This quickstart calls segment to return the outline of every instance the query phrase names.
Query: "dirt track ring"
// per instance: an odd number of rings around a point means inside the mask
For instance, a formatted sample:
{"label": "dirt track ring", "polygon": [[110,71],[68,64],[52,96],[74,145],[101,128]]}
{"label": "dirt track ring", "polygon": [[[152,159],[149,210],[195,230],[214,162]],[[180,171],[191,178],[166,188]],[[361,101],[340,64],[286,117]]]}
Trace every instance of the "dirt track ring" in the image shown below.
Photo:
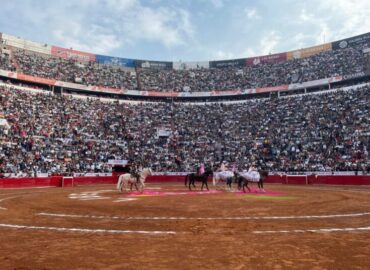
{"label": "dirt track ring", "polygon": [[[356,267],[369,268],[370,264],[367,259],[370,251],[369,239],[370,227],[370,189],[358,188],[354,190],[342,188],[275,185],[267,186],[268,191],[275,192],[295,199],[275,200],[273,196],[264,198],[265,194],[257,194],[230,192],[211,193],[207,196],[194,196],[197,191],[187,196],[187,190],[181,185],[162,185],[162,190],[152,196],[131,196],[127,194],[118,193],[113,186],[92,186],[69,188],[58,188],[37,190],[0,190],[0,240],[5,249],[2,250],[3,258],[12,258],[10,264],[0,258],[0,269],[14,268],[37,269],[45,268],[44,261],[52,269],[93,269],[103,261],[115,269],[124,269],[128,266],[150,268],[155,261],[158,269],[180,268],[186,264],[190,268],[206,268],[202,260],[194,260],[199,252],[188,253],[189,246],[198,251],[207,251],[207,263],[211,263],[209,269],[222,268],[242,268],[239,262],[248,262],[252,269],[263,264],[263,268],[274,269],[277,261],[283,258],[286,269],[301,261],[297,268],[314,268],[320,261],[323,268],[337,268],[324,263],[333,261],[344,269]],[[349,250],[355,255],[349,260],[342,254],[347,254]],[[18,258],[27,259],[25,264],[16,263]],[[137,254],[143,255],[138,266]],[[21,249],[14,243],[21,243],[25,247]],[[61,261],[66,255],[70,259]],[[36,258],[45,258],[41,262]],[[46,245],[47,249],[39,249]],[[251,258],[257,258],[254,262]]]}
{"label": "dirt track ring", "polygon": [[[218,195],[224,196],[237,195],[234,199],[238,200],[238,197],[247,198],[252,200],[262,198],[269,200],[275,198],[273,196],[285,198],[288,192],[278,192],[272,191],[265,193],[254,192],[250,193],[234,192],[228,192],[215,190],[207,191],[194,191],[172,190],[157,191],[158,187],[152,189],[148,189],[142,193],[136,192],[126,193],[122,194],[113,189],[107,189],[93,190],[69,193],[68,198],[76,201],[85,201],[85,203],[97,201],[106,201],[109,203],[134,202],[140,200],[140,204],[147,204],[140,199],[153,198],[159,198],[176,197],[181,196],[183,201],[187,196],[194,197],[193,195],[202,195],[197,197],[204,197],[204,195]],[[169,221],[173,220],[182,221],[189,221],[193,220],[202,221],[253,221],[276,220],[300,220],[334,219],[366,218],[370,213],[368,212],[355,212],[347,213],[329,212],[318,215],[288,215],[278,216],[274,215],[260,216],[252,216],[248,215],[240,216],[225,216],[219,217],[215,216],[191,216],[167,216],[163,215],[159,216],[138,216],[140,217],[130,216],[126,217],[120,216],[100,215],[76,215],[72,213],[63,212],[59,214],[54,211],[43,213],[37,215],[52,218],[52,217],[65,218],[96,219],[96,217],[107,220],[124,220]],[[359,227],[338,228],[297,228],[292,228],[288,230],[250,230],[255,233],[270,233],[304,232],[319,232],[324,231],[328,232],[347,231],[364,231],[368,230],[368,226],[357,226]],[[12,200],[25,195],[12,196],[0,199],[0,203],[8,200]],[[83,232],[84,228],[74,230],[77,232]],[[5,207],[0,206],[0,210],[9,210]],[[27,228],[15,224],[14,227],[23,228]],[[64,228],[60,231],[69,231]],[[111,230],[110,227],[104,230]],[[210,198],[215,196],[205,196]],[[26,195],[33,195],[31,193]]]}

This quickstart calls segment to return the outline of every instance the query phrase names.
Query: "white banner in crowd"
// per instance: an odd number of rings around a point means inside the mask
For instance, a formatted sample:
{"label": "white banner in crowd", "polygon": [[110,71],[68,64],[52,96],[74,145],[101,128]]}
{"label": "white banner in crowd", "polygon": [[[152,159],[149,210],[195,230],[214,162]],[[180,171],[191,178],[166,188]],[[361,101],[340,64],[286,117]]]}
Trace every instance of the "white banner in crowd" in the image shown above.
{"label": "white banner in crowd", "polygon": [[112,160],[108,160],[108,164],[111,165],[117,165],[126,166],[128,162],[127,160],[116,160],[110,159]]}

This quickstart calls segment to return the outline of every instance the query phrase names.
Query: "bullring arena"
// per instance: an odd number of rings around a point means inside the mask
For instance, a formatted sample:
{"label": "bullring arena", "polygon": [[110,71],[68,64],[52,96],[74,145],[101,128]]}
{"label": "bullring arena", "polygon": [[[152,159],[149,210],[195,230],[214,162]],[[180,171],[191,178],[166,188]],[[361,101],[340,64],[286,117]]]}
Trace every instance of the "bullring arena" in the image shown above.
{"label": "bullring arena", "polygon": [[[80,179],[72,186],[56,187],[52,181],[33,182],[29,179],[17,188],[9,180],[0,182],[4,188],[0,190],[1,243],[0,254],[0,269],[288,269],[368,269],[370,265],[368,258],[370,251],[370,186],[348,186],[311,184],[307,185],[296,185],[273,183],[265,184],[266,193],[262,193],[252,186],[252,192],[243,193],[236,190],[226,191],[223,186],[213,187],[208,191],[200,191],[199,187],[191,192],[179,181],[148,181],[144,192],[117,192],[113,179],[106,179],[98,184]],[[369,181],[368,177],[362,177],[362,183]]]}
{"label": "bullring arena", "polygon": [[[267,54],[275,45],[275,30],[260,40],[264,55],[257,56],[252,50],[242,50],[251,54],[244,58],[190,62],[125,58],[99,54],[110,51],[105,46],[119,42],[107,35],[92,38],[103,49],[96,52],[79,51],[60,41],[64,47],[32,41],[0,32],[0,269],[101,269],[105,270],[138,269],[370,269],[370,34],[347,30],[355,35],[330,42],[319,44],[309,47]],[[81,32],[79,39],[91,40],[91,32],[74,31],[78,24],[72,24],[71,32]],[[245,192],[238,190],[236,181],[244,186],[251,181],[258,182]],[[127,190],[130,181],[141,187],[136,191]],[[197,181],[194,189],[184,185],[185,180]],[[215,186],[217,176],[233,186],[229,188],[222,182]],[[210,190],[201,190],[199,180],[209,184]],[[140,1],[127,1],[138,7],[148,8]],[[302,7],[302,17],[316,19]],[[63,31],[53,29],[53,33],[67,39]],[[161,9],[160,1],[147,1]],[[18,15],[22,5],[17,5],[13,13]],[[178,21],[177,13],[165,12]],[[242,30],[238,36],[253,37]],[[42,19],[43,27],[50,24]],[[265,46],[266,41],[274,46]]]}

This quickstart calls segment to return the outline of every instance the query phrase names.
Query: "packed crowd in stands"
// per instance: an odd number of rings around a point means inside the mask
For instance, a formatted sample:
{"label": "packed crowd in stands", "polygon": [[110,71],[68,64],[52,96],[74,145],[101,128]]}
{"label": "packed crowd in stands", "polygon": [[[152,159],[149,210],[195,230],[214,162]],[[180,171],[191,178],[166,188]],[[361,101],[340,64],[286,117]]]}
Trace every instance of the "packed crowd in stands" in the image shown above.
{"label": "packed crowd in stands", "polygon": [[[294,96],[276,99],[251,100],[240,103],[209,103],[201,105],[178,103],[134,103],[104,102],[94,98],[81,99],[47,93],[38,93],[2,86],[0,90],[0,118],[6,119],[10,127],[0,127],[0,174],[20,174],[33,175],[38,172],[53,174],[70,174],[78,172],[108,172],[112,169],[107,163],[109,159],[132,159],[144,166],[149,166],[157,172],[172,172],[192,171],[201,163],[214,165],[226,161],[241,170],[255,163],[266,167],[271,171],[370,171],[370,87],[366,86],[359,89],[333,91],[328,93]],[[165,127],[171,132],[161,137],[158,130]]]}
{"label": "packed crowd in stands", "polygon": [[136,74],[134,69],[124,69],[117,66],[105,65],[101,65],[94,63],[78,63],[73,60],[67,60],[60,58],[43,55],[27,52],[23,50],[14,50],[14,55],[19,67],[20,72],[33,76],[75,83],[80,83],[86,85],[100,86],[124,89],[136,89],[137,87]]}
{"label": "packed crowd in stands", "polygon": [[268,87],[309,81],[341,75],[353,74],[357,72],[363,71],[364,63],[363,53],[361,48],[347,48],[340,50],[323,52],[313,56],[301,59],[297,59],[273,64],[263,63],[242,68],[228,67],[230,68],[217,68],[190,70],[166,70],[142,69],[138,72],[141,83],[143,89],[159,91],[189,91],[194,92],[220,90],[237,90],[250,89],[260,87]]}
{"label": "packed crowd in stands", "polygon": [[10,59],[10,58],[9,54],[3,53],[0,52],[0,69],[11,71],[15,71],[15,68]]}
{"label": "packed crowd in stands", "polygon": [[68,82],[73,82],[82,84],[109,87],[132,90],[149,90],[165,92],[171,91],[180,92],[184,91],[197,92],[201,91],[249,89],[259,87],[268,87],[309,81],[341,75],[350,75],[364,70],[364,60],[363,49],[369,47],[368,41],[357,46],[323,52],[309,57],[274,63],[261,63],[254,65],[242,67],[210,68],[204,68],[185,70],[142,68],[124,68],[116,66],[91,63],[79,63],[74,60],[66,60],[61,58],[39,54],[13,48],[13,67],[9,61],[8,56],[2,56],[0,68],[9,69],[17,68],[20,73]]}

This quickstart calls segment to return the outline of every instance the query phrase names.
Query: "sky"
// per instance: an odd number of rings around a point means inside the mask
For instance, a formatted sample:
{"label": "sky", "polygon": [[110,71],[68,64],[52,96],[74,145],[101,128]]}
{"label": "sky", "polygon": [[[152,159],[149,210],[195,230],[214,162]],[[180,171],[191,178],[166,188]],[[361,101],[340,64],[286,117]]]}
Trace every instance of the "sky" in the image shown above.
{"label": "sky", "polygon": [[289,51],[333,41],[363,33],[370,32],[370,0],[269,0],[119,0],[10,0],[1,2],[0,15],[0,32],[9,34],[38,42],[100,54],[118,57],[138,59],[170,61],[201,61],[243,58]]}

